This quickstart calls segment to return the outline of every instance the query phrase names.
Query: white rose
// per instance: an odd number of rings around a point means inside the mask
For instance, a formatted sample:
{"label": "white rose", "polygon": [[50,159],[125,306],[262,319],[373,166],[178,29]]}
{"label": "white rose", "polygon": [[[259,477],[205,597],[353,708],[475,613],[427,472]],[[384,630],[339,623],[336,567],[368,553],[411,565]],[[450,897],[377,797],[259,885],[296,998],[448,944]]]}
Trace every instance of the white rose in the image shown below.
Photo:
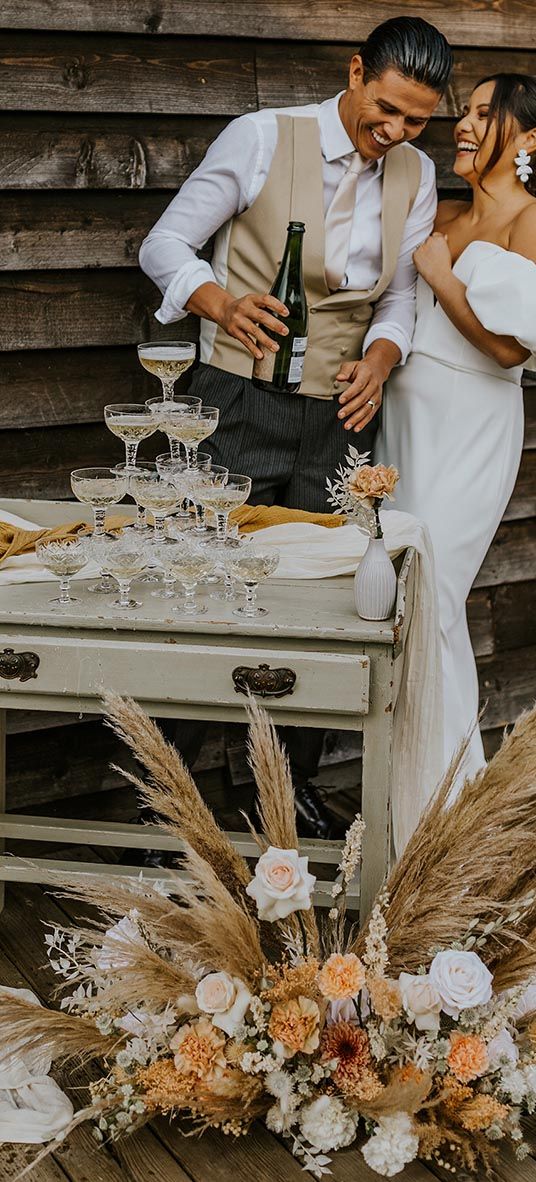
{"label": "white rose", "polygon": [[339,1022],[343,1022],[357,1024],[358,1020],[353,1000],[351,998],[342,1000],[330,1001],[327,1007],[325,1022],[329,1026]]}
{"label": "white rose", "polygon": [[505,1028],[490,1041],[487,1047],[487,1051],[490,1069],[494,1070],[500,1066],[502,1062],[507,1061],[512,1064],[518,1063],[519,1055],[519,1051],[513,1038],[508,1030]]}
{"label": "white rose", "polygon": [[229,1036],[233,1035],[243,1021],[252,996],[246,985],[238,977],[232,977],[225,972],[207,974],[198,984],[195,993],[195,999],[201,1011],[211,1015],[213,1025],[224,1030]]}
{"label": "white rose", "polygon": [[382,1176],[391,1177],[403,1171],[406,1165],[416,1158],[419,1146],[418,1136],[413,1132],[411,1118],[405,1113],[401,1113],[381,1119],[373,1135],[362,1147],[362,1153],[368,1166]]}
{"label": "white rose", "polygon": [[492,995],[492,975],[477,954],[472,951],[445,950],[436,954],[430,967],[429,980],[441,996],[443,1012],[457,1020],[462,1010],[488,1003]]}
{"label": "white rose", "polygon": [[315,876],[308,872],[308,857],[299,857],[298,850],[285,850],[270,847],[259,859],[255,868],[255,877],[246,888],[246,893],[256,901],[260,919],[271,922],[281,919],[298,910],[309,910],[311,906],[311,896],[316,880]]}
{"label": "white rose", "polygon": [[300,1129],[303,1136],[309,1144],[323,1153],[349,1146],[356,1136],[357,1123],[359,1119],[358,1115],[350,1113],[346,1108],[342,1100],[337,1097],[323,1095],[301,1108],[300,1119]]}
{"label": "white rose", "polygon": [[436,987],[432,985],[428,975],[413,975],[406,973],[400,973],[399,979],[402,1001],[405,1011],[418,1030],[438,1032],[440,1022],[439,1015],[442,1005],[441,997]]}

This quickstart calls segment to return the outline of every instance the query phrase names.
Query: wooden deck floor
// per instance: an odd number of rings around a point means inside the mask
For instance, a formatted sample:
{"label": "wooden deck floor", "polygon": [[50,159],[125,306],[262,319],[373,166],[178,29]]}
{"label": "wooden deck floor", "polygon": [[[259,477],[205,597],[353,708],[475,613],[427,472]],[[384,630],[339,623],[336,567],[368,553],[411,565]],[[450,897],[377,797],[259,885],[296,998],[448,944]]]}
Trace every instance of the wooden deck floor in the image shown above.
{"label": "wooden deck floor", "polygon": [[[258,1123],[247,1137],[235,1141],[218,1133],[207,1133],[201,1138],[183,1135],[177,1126],[161,1119],[113,1147],[98,1148],[88,1125],[77,1129],[66,1144],[38,1166],[29,1176],[29,1182],[138,1182],[274,1182],[307,1182],[308,1177],[283,1143]],[[0,984],[31,988],[44,1003],[51,1001],[57,981],[44,956],[44,923],[80,918],[81,907],[63,899],[55,899],[38,885],[8,885],[6,910],[0,915]],[[129,789],[99,795],[98,806],[89,798],[60,802],[42,808],[49,815],[107,816],[111,819],[123,819],[134,811],[134,801]],[[337,1154],[332,1161],[332,1182],[378,1182],[378,1175],[371,1171],[355,1147]],[[532,1140],[534,1154],[519,1164],[506,1154],[499,1161],[495,1182],[536,1182],[536,1132]],[[35,1154],[35,1147],[0,1146],[0,1182],[13,1182]],[[333,802],[341,813],[350,812],[356,789],[349,795],[348,784],[352,782],[352,769],[347,768],[328,778],[339,782]],[[115,860],[116,854],[102,849],[80,847],[67,849],[49,848],[51,857],[80,858],[86,861]],[[416,1162],[399,1175],[401,1182],[433,1182],[434,1177],[446,1182],[454,1176]],[[57,1077],[62,1087],[76,1089],[89,1079],[87,1070]],[[17,842],[17,851],[31,856],[38,851]],[[220,794],[217,781],[211,782],[214,801]],[[211,794],[210,776],[205,785],[208,798]],[[226,823],[234,821],[228,804]],[[468,1182],[467,1176],[459,1174],[459,1182]],[[78,1107],[74,1090],[73,1101]]]}

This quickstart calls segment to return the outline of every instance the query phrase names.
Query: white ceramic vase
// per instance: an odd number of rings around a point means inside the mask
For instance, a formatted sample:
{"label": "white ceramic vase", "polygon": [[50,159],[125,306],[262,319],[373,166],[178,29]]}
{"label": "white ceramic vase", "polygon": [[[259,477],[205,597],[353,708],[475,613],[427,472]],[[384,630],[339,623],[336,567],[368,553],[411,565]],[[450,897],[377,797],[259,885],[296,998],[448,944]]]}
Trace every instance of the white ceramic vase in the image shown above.
{"label": "white ceramic vase", "polygon": [[383,538],[370,537],[366,553],[358,565],[354,580],[354,592],[356,609],[360,617],[367,620],[382,620],[388,618],[392,611],[396,597],[397,579],[392,561],[387,552]]}

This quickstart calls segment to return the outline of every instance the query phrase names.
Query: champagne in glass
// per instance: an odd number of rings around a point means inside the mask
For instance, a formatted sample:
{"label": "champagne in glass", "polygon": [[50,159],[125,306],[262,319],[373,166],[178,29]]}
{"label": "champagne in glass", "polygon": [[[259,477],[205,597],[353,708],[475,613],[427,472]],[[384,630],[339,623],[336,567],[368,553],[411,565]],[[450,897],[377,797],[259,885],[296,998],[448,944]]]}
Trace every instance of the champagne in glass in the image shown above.
{"label": "champagne in glass", "polygon": [[155,539],[161,542],[164,538],[164,524],[166,516],[175,511],[179,504],[180,496],[174,485],[169,481],[161,478],[155,466],[153,472],[145,470],[131,474],[130,486],[132,493],[138,504],[152,513],[155,523]]}
{"label": "champagne in glass", "polygon": [[115,579],[119,587],[119,599],[112,602],[115,606],[129,610],[141,606],[140,602],[130,598],[130,588],[132,580],[142,574],[146,565],[146,556],[142,549],[139,545],[127,538],[121,538],[115,543],[109,546],[102,560],[104,570]]}
{"label": "champagne in glass", "polygon": [[97,537],[105,534],[105,525],[106,509],[122,500],[127,490],[128,483],[126,474],[116,472],[112,469],[103,467],[90,467],[73,470],[71,474],[71,485],[73,493],[80,502],[92,505],[94,516],[94,532]]}
{"label": "champagne in glass", "polygon": [[198,615],[206,612],[206,606],[197,604],[196,593],[197,586],[201,579],[212,573],[216,564],[216,559],[207,546],[184,546],[171,565],[171,572],[176,580],[181,583],[185,593],[184,603],[174,608],[173,611],[188,615]]}
{"label": "champagne in glass", "polygon": [[236,553],[229,560],[229,570],[232,577],[244,585],[246,594],[246,601],[244,605],[236,609],[232,614],[252,618],[267,614],[267,609],[257,606],[256,601],[257,591],[259,583],[270,576],[276,569],[279,562],[279,554],[278,550],[260,551],[251,543],[246,543],[246,545],[237,549]]}
{"label": "champagne in glass", "polygon": [[181,398],[164,400],[155,398],[147,400],[145,404],[155,417],[158,429],[167,434],[172,459],[180,459],[180,444],[179,439],[173,431],[172,426],[176,419],[182,419],[187,414],[199,411],[201,407],[201,398],[185,396]]}
{"label": "champagne in glass", "polygon": [[77,574],[86,564],[88,560],[86,545],[78,538],[62,540],[38,542],[36,546],[36,555],[39,562],[51,573],[58,577],[60,595],[49,602],[58,604],[62,607],[79,601],[70,595],[70,585],[73,575]]}
{"label": "champagne in glass", "polygon": [[126,403],[124,404],[108,404],[104,410],[105,421],[108,429],[125,443],[127,469],[135,468],[138,448],[140,442],[156,432],[157,426],[153,416],[146,406],[135,403]]}
{"label": "champagne in glass", "polygon": [[[234,473],[229,475],[225,484],[210,480],[200,486],[197,494],[202,505],[213,512],[216,517],[216,536],[218,542],[224,543],[227,537],[229,516],[232,510],[240,506],[246,502],[251,492],[251,478]],[[210,477],[210,473],[206,474]]]}
{"label": "champagne in glass", "polygon": [[138,357],[141,364],[146,371],[159,378],[162,384],[164,401],[173,398],[174,385],[180,376],[190,368],[195,359],[196,348],[194,343],[188,342],[155,341],[138,344]]}

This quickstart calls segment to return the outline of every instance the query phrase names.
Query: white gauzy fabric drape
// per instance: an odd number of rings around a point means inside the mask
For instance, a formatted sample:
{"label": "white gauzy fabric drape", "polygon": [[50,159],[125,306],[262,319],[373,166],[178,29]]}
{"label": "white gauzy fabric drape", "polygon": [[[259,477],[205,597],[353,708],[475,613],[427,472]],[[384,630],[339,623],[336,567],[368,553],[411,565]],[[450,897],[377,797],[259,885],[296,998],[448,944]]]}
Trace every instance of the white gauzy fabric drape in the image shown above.
{"label": "white gauzy fabric drape", "polygon": [[[0,1143],[44,1143],[60,1135],[73,1119],[74,1111],[71,1101],[49,1075],[52,1059],[46,1048],[32,1049],[31,1044],[10,1044],[8,1033],[3,1030],[0,1051]],[[29,990],[0,986],[0,994],[18,996],[39,1006],[39,998]]]}

